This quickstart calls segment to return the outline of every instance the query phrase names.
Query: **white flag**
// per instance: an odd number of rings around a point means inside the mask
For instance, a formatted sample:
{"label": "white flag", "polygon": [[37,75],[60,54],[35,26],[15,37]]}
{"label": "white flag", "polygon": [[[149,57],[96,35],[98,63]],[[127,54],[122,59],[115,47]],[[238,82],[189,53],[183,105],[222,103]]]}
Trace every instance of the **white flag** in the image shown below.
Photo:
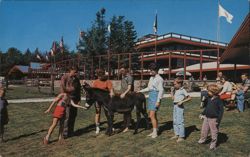
{"label": "white flag", "polygon": [[41,60],[41,58],[39,54],[36,55],[37,59]]}
{"label": "white flag", "polygon": [[111,33],[111,25],[109,23],[108,28],[108,32]]}
{"label": "white flag", "polygon": [[52,48],[51,51],[51,56],[54,56],[54,52]]}
{"label": "white flag", "polygon": [[231,14],[226,10],[219,4],[219,17],[223,16],[224,17],[226,18],[227,22],[229,22],[231,24],[232,23],[233,15]]}

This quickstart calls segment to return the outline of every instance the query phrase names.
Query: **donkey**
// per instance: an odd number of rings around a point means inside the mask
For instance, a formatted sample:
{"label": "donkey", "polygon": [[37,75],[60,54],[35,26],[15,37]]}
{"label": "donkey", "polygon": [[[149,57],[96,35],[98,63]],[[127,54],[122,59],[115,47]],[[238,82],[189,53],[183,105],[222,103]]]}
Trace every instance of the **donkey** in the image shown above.
{"label": "donkey", "polygon": [[129,126],[131,118],[131,113],[133,110],[135,106],[136,108],[136,112],[137,120],[135,129],[134,134],[138,134],[138,128],[140,123],[141,117],[141,113],[144,117],[147,125],[146,128],[147,129],[149,128],[148,115],[146,111],[146,99],[143,93],[137,93],[133,92],[126,95],[125,98],[121,99],[120,96],[116,96],[110,97],[109,92],[101,89],[89,87],[91,86],[85,82],[83,86],[82,86],[86,93],[86,101],[85,106],[89,108],[90,107],[95,103],[98,102],[104,109],[105,115],[107,119],[108,123],[108,127],[106,131],[106,134],[110,136],[112,134],[113,130],[113,119],[115,111],[117,113],[124,114],[124,120],[125,128]]}

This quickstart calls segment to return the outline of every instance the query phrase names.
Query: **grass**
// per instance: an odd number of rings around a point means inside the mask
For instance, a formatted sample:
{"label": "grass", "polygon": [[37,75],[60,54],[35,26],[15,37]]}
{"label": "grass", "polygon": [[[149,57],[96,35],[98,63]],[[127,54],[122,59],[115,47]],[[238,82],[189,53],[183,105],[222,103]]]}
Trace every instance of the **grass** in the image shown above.
{"label": "grass", "polygon": [[[160,110],[158,113],[159,124],[161,133],[158,138],[152,139],[146,136],[152,130],[144,130],[143,125],[141,126],[139,134],[134,135],[132,130],[126,133],[119,133],[109,137],[104,134],[107,124],[103,113],[101,119],[104,123],[101,125],[102,131],[100,135],[95,135],[94,116],[94,107],[87,111],[82,110],[78,110],[78,114],[75,128],[76,132],[76,136],[66,139],[66,144],[60,146],[57,142],[58,129],[56,129],[52,136],[52,143],[47,146],[42,144],[42,140],[46,133],[51,121],[51,115],[42,114],[50,104],[46,103],[9,104],[9,113],[10,121],[6,128],[6,143],[1,144],[0,149],[0,153],[3,157],[16,156],[26,157],[33,156],[39,157],[44,156],[62,157],[63,156],[71,157],[78,156],[109,156],[116,157],[124,156],[128,157],[149,156],[230,156],[249,156],[250,150],[250,127],[249,114],[250,110],[240,114],[233,111],[226,111],[221,124],[219,138],[219,148],[215,151],[209,151],[209,144],[203,145],[197,144],[200,134],[200,130],[202,122],[198,117],[201,110],[199,108],[199,99],[194,98],[190,103],[186,104],[185,113],[185,124],[187,136],[186,140],[182,143],[177,143],[169,138],[173,136],[172,121],[172,107],[170,99],[164,99]],[[121,123],[122,115],[115,115],[115,123],[117,128]]]}
{"label": "grass", "polygon": [[[18,86],[10,86],[7,91],[6,94],[6,98],[9,99],[17,99],[34,98],[41,98],[52,97],[54,96],[50,94],[50,87],[41,88],[41,92],[39,92],[37,87],[27,87],[24,85],[20,85]],[[58,94],[59,92],[59,87],[57,88],[56,86],[55,90],[55,94]]]}

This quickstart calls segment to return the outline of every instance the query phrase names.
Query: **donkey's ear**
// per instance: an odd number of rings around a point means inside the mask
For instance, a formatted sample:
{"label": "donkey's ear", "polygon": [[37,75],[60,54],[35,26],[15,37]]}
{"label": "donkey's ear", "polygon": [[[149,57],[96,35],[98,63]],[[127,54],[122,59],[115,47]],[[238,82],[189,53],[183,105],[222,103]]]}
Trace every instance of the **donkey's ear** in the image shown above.
{"label": "donkey's ear", "polygon": [[86,82],[84,82],[82,86],[84,90],[85,89],[86,90],[91,88],[91,86]]}

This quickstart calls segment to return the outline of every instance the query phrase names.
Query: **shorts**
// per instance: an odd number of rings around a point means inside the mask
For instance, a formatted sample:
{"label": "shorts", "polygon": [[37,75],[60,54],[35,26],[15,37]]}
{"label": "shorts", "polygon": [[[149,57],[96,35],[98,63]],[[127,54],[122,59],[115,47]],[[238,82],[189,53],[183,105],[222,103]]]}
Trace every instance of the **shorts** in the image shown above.
{"label": "shorts", "polygon": [[59,118],[60,119],[64,117],[65,115],[65,107],[61,106],[56,106],[55,111],[54,109],[53,117],[55,118]]}

